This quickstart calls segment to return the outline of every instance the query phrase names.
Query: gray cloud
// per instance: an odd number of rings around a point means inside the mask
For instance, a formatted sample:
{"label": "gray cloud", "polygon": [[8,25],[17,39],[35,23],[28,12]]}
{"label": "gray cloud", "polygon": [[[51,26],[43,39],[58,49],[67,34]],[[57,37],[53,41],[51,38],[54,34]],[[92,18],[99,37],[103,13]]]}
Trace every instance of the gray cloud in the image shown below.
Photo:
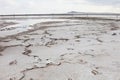
{"label": "gray cloud", "polygon": [[0,14],[4,14],[17,13],[62,13],[70,11],[71,11],[75,10],[73,11],[88,12],[104,12],[106,11],[111,12],[115,11],[113,12],[120,12],[120,8],[119,10],[120,5],[120,1],[118,0],[28,0],[30,1],[26,0],[0,0]]}
{"label": "gray cloud", "polygon": [[96,5],[106,5],[113,6],[120,5],[120,0],[87,0],[87,1]]}

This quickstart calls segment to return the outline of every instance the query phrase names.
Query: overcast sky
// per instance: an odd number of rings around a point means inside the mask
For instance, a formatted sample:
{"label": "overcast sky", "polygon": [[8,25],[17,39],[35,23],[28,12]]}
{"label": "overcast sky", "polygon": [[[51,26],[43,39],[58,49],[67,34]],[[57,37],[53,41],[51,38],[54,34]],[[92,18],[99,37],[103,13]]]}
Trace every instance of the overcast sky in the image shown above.
{"label": "overcast sky", "polygon": [[14,13],[12,14],[17,13],[63,13],[71,11],[87,12],[105,12],[120,13],[120,0],[0,0],[0,14],[9,14]]}

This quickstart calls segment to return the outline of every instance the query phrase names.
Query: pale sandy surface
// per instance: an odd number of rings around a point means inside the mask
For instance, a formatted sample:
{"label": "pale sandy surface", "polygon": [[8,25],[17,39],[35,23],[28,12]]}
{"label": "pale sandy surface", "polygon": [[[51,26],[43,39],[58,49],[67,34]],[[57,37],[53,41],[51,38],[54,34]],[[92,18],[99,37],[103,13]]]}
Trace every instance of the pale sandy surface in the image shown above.
{"label": "pale sandy surface", "polygon": [[[6,26],[6,27],[0,29],[0,35],[1,39],[0,44],[0,80],[120,80],[120,22],[115,21],[97,20],[64,20],[66,19],[60,20],[55,20],[50,19],[52,20],[40,20],[28,22],[24,22],[25,24],[22,22],[16,25],[12,26],[13,28],[9,30],[5,29],[7,28],[11,28],[11,26]],[[21,25],[23,26],[25,25],[25,27],[21,27]],[[30,22],[35,22],[33,23]],[[15,30],[20,30],[18,31]]]}

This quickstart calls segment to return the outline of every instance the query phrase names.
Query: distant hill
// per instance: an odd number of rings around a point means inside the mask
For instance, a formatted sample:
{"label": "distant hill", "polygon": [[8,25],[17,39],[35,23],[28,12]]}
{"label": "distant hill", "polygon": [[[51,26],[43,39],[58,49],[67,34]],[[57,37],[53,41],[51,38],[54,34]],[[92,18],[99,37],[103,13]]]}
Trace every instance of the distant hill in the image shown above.
{"label": "distant hill", "polygon": [[71,12],[67,12],[67,14],[83,14],[96,15],[120,15],[120,13],[108,13],[104,12],[106,13],[102,12],[104,13],[92,12],[81,12],[73,11],[69,11]]}
{"label": "distant hill", "polygon": [[81,12],[73,11],[69,11],[71,12],[67,12],[67,14],[85,14],[85,12]]}

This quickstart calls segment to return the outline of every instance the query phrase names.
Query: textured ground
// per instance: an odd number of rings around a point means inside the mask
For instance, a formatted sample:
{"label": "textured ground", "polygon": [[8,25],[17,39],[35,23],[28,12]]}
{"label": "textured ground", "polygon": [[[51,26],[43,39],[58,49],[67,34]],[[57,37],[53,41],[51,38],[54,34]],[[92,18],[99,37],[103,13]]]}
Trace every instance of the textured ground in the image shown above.
{"label": "textured ground", "polygon": [[79,20],[69,19],[57,20],[53,19],[55,20],[38,20],[31,24],[27,23],[27,25],[22,23],[12,26],[8,26],[1,28],[0,29],[0,40],[0,80],[120,80],[120,26],[120,22],[118,21],[96,20]]}

